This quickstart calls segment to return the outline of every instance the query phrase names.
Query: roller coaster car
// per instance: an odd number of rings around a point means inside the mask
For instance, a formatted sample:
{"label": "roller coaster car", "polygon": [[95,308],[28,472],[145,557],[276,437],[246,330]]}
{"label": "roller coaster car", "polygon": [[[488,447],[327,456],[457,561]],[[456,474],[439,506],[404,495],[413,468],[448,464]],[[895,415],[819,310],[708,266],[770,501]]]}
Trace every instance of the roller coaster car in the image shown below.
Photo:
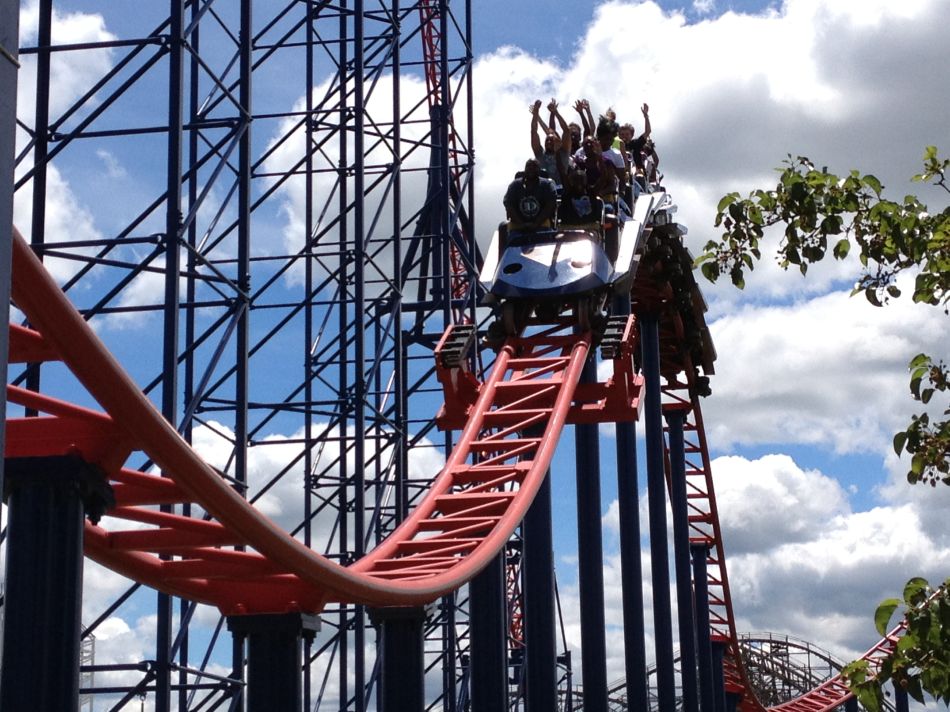
{"label": "roller coaster car", "polygon": [[498,336],[499,328],[507,335],[519,333],[535,310],[540,318],[553,318],[568,308],[574,311],[580,328],[585,330],[602,326],[608,297],[631,289],[643,247],[645,229],[655,210],[663,204],[664,192],[640,196],[631,217],[606,215],[601,225],[563,225],[555,228],[530,231],[511,229],[504,223],[495,231],[479,278],[488,294],[485,302],[500,306],[501,320],[488,339]]}

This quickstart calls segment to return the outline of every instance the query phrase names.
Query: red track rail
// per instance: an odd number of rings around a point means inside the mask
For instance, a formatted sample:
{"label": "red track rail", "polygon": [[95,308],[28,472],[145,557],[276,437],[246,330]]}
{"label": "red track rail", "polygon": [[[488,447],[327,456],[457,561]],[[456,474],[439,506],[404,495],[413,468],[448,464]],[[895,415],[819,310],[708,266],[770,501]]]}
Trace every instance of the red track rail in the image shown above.
{"label": "red track rail", "polygon": [[[671,379],[663,389],[665,409],[682,410],[686,415],[684,426],[685,464],[689,534],[691,542],[706,544],[709,548],[707,556],[707,583],[711,638],[729,644],[724,660],[724,674],[727,691],[741,695],[740,709],[744,712],[760,712],[766,709],[755,697],[742,664],[733,610],[708,448],[699,399],[693,384]],[[832,712],[853,695],[838,674],[796,699],[767,709],[776,712]],[[884,658],[893,651],[904,629],[903,621],[863,655],[862,659],[869,660],[872,675],[878,670]],[[680,375],[686,377],[694,373],[687,357]],[[675,332],[676,326],[666,324]]]}
{"label": "red track rail", "polygon": [[[376,605],[411,605],[429,602],[462,586],[503,549],[543,481],[567,415],[591,341],[560,324],[529,338],[509,338],[498,354],[492,373],[480,388],[468,422],[442,472],[435,478],[426,497],[395,532],[365,557],[345,568],[311,551],[257,512],[191,449],[127,375],[52,280],[20,235],[15,233],[13,267],[13,299],[37,331],[11,327],[11,361],[62,360],[105,412],[98,412],[8,385],[8,401],[40,411],[43,417],[7,420],[7,457],[77,454],[101,468],[115,491],[116,507],[108,511],[101,526],[86,525],[86,554],[115,571],[169,593],[216,605],[227,614],[294,610],[318,611],[331,599]],[[126,469],[122,466],[134,451],[144,452],[165,476]],[[190,518],[158,511],[158,504],[197,504],[211,519]]]}
{"label": "red track rail", "polygon": [[[101,526],[86,523],[86,554],[123,575],[175,595],[216,605],[226,614],[298,610],[317,611],[334,599],[383,606],[424,604],[460,587],[500,552],[523,517],[545,475],[565,422],[600,422],[637,410],[640,384],[632,372],[633,320],[628,321],[622,354],[615,362],[614,379],[593,389],[576,388],[590,348],[590,336],[573,334],[568,323],[550,326],[527,338],[510,338],[501,349],[488,380],[481,385],[460,371],[442,370],[456,386],[455,419],[464,414],[467,419],[456,446],[425,498],[404,522],[370,554],[345,568],[311,551],[261,515],[191,449],[127,375],[58,288],[21,236],[15,232],[13,259],[13,299],[36,330],[10,325],[9,362],[63,361],[104,411],[96,411],[13,386],[7,386],[8,401],[42,413],[41,417],[7,419],[6,457],[78,454],[104,471],[115,493],[116,506],[108,510]],[[725,668],[727,688],[742,695],[741,709],[748,712],[763,710],[747,684],[741,664],[708,451],[692,365],[680,346],[683,328],[676,314],[662,307],[661,356],[665,381],[663,406],[686,412],[686,470],[690,539],[708,544],[708,579],[711,634],[729,644]],[[783,712],[828,712],[851,696],[838,676],[797,699],[774,708]],[[903,629],[897,628],[864,655],[874,670],[895,646]],[[160,468],[161,475],[124,468],[131,453],[141,450]],[[186,503],[201,507],[210,516],[196,519],[159,511],[158,506]],[[655,306],[669,303],[669,289],[647,284],[639,289]]]}

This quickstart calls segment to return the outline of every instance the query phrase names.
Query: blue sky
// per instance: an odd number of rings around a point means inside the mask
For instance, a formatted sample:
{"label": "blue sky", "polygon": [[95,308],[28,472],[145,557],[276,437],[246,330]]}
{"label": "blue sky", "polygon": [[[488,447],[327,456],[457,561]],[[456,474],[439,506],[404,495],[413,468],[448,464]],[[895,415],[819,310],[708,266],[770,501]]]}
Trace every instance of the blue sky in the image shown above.
{"label": "blue sky", "polygon": [[[620,118],[640,125],[639,104],[648,101],[666,185],[676,200],[694,255],[714,236],[713,211],[721,194],[767,185],[785,154],[805,154],[840,174],[853,167],[879,176],[894,197],[914,190],[934,206],[946,206],[947,196],[910,182],[929,143],[950,151],[950,93],[945,91],[950,49],[943,35],[950,13],[945,0],[788,0],[783,3],[666,2],[558,3],[524,0],[512,18],[512,2],[476,0],[475,122],[480,235],[500,219],[501,192],[527,149],[528,103],[556,96],[563,106],[585,96],[598,112],[613,104]],[[811,640],[846,658],[874,643],[870,615],[879,599],[895,594],[912,573],[941,579],[950,573],[950,533],[944,521],[948,492],[908,488],[890,444],[892,434],[914,411],[906,390],[906,362],[921,349],[944,355],[950,348],[944,314],[901,301],[879,310],[847,295],[857,270],[856,262],[824,265],[806,279],[782,271],[766,256],[741,293],[726,285],[704,286],[719,358],[704,412],[715,472],[740,630],[770,630]],[[92,148],[55,178],[50,211],[52,229],[90,237],[110,232],[154,187],[154,178],[138,162],[148,155],[147,141],[129,155],[119,147],[102,154]],[[72,0],[69,30],[74,41],[129,32],[136,19],[112,7]],[[603,437],[606,580],[616,575],[616,522],[609,465],[613,442]],[[301,194],[289,185],[265,226],[268,239],[293,241]],[[140,334],[129,324],[111,325],[101,331],[134,369]],[[575,610],[571,535],[558,541],[565,610]],[[131,615],[114,623],[111,645],[117,650],[147,629],[141,619]],[[122,584],[102,571],[89,576],[89,600],[108,600]],[[92,59],[73,70],[76,85],[100,73],[109,61]],[[284,103],[298,101],[305,91],[299,82],[267,89]],[[280,460],[271,451],[254,462],[263,474]],[[615,589],[607,592],[610,619],[620,620]],[[558,503],[566,518],[574,515],[568,493]],[[621,675],[622,659],[611,654],[611,678]],[[569,639],[579,641],[576,618],[568,617]],[[276,129],[264,123],[256,135],[267,141]],[[149,284],[139,284],[130,299],[149,294]],[[213,460],[216,445],[211,438],[203,444]],[[20,203],[16,218],[22,226],[27,206]],[[265,504],[280,516],[280,501]]]}

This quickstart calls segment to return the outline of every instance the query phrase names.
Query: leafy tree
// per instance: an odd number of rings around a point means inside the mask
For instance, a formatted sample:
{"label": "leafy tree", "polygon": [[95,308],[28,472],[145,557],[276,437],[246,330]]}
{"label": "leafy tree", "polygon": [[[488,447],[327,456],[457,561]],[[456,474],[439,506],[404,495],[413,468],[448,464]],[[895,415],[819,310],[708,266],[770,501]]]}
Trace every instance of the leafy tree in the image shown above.
{"label": "leafy tree", "polygon": [[[841,261],[856,247],[862,269],[851,295],[863,293],[871,304],[880,307],[902,294],[895,279],[906,270],[915,275],[912,301],[943,308],[945,314],[950,313],[950,206],[932,214],[917,196],[906,195],[901,203],[883,198],[883,186],[875,176],[852,171],[843,178],[818,168],[807,158],[788,156],[774,190],[755,190],[743,199],[737,192],[724,196],[719,203],[715,225],[724,229],[721,239],[708,242],[696,262],[705,277],[714,282],[726,274],[740,290],[745,284],[745,270],[752,270],[761,257],[760,244],[769,228],[784,229],[776,254],[782,268],[797,267],[804,276],[810,266],[830,254]],[[892,681],[921,703],[925,692],[950,706],[950,578],[935,590],[922,578],[912,578],[905,586],[903,600],[889,599],[881,603],[874,617],[877,629],[883,637],[894,614],[903,602],[904,632],[891,653],[871,663],[862,659],[849,664],[843,672],[860,703],[873,712],[880,709],[885,681]],[[909,483],[950,484],[950,402],[945,402],[941,419],[924,412],[914,415],[908,427],[895,435],[893,443],[896,454],[910,454]],[[913,399],[927,406],[936,394],[950,396],[950,369],[945,361],[920,353],[910,361],[910,389]],[[912,180],[930,183],[950,193],[947,174],[950,164],[932,145],[925,150],[924,171]]]}
{"label": "leafy tree", "polygon": [[905,586],[902,600],[894,598],[883,601],[875,612],[875,626],[882,637],[888,634],[891,619],[901,604],[905,606],[903,624],[905,628],[892,653],[884,657],[877,669],[867,660],[858,660],[846,665],[842,672],[859,701],[869,712],[877,712],[882,708],[883,698],[882,682],[888,680],[905,691],[917,701],[924,703],[924,692],[928,692],[941,702],[950,706],[950,613],[949,578],[936,591],[923,578],[912,578]]}
{"label": "leafy tree", "polygon": [[[882,198],[883,186],[877,178],[854,171],[842,178],[816,167],[807,157],[788,157],[775,189],[754,191],[744,198],[733,192],[720,199],[715,225],[724,229],[721,240],[708,242],[696,261],[705,277],[713,282],[726,274],[739,289],[745,286],[745,269],[751,270],[761,257],[760,244],[768,227],[785,225],[776,255],[782,268],[797,267],[804,276],[810,266],[829,255],[842,260],[856,247],[863,270],[851,294],[862,293],[875,307],[901,295],[895,278],[907,270],[915,273],[913,301],[950,310],[950,206],[932,215],[916,196],[908,195],[900,203]],[[942,419],[932,420],[927,411],[914,416],[908,427],[893,438],[896,454],[906,452],[912,457],[908,480],[912,483],[950,483],[950,403],[945,406]],[[912,397],[923,404],[929,404],[935,394],[949,391],[950,370],[945,362],[919,353],[910,363]],[[950,159],[940,159],[936,147],[928,147],[924,157],[924,172],[914,177],[914,181],[931,183],[950,193],[947,174]]]}

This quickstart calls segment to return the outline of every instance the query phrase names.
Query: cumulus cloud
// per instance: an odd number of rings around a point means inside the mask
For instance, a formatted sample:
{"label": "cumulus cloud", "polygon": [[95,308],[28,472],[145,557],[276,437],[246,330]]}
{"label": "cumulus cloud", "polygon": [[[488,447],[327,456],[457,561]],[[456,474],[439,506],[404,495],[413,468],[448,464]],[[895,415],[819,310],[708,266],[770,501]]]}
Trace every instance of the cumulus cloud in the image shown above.
{"label": "cumulus cloud", "polygon": [[[92,210],[77,195],[58,164],[49,164],[45,204],[46,228],[46,242],[64,243],[101,239],[103,235],[98,227]],[[65,111],[93,85],[112,65],[112,51],[108,49],[95,49],[83,52],[53,53],[50,63],[49,91],[50,117],[54,119]],[[19,123],[16,134],[16,151],[25,157],[16,167],[16,178],[20,179],[33,168],[32,137],[36,130],[35,120],[37,64],[35,55],[25,54],[20,57],[21,65],[17,87],[17,115]],[[80,12],[64,12],[54,7],[52,21],[52,41],[54,45],[63,44],[104,42],[117,39],[107,28],[102,14]],[[31,231],[33,203],[33,181],[27,181],[14,195],[14,222],[27,238]],[[32,0],[22,5],[20,13],[20,39],[23,46],[36,43],[39,18],[39,1]],[[64,281],[79,269],[76,261],[52,258],[47,261],[48,268],[57,280]],[[89,254],[90,250],[80,248],[78,254]]]}
{"label": "cumulus cloud", "polygon": [[835,292],[786,306],[745,306],[712,322],[710,326],[719,356],[713,381],[714,395],[704,403],[709,439],[714,448],[729,448],[739,444],[790,443],[817,445],[839,452],[875,452],[884,457],[894,431],[908,419],[915,406],[907,391],[906,363],[918,352],[947,353],[950,343],[942,311],[898,299],[885,308],[874,308],[861,296],[850,298],[846,292]]}

